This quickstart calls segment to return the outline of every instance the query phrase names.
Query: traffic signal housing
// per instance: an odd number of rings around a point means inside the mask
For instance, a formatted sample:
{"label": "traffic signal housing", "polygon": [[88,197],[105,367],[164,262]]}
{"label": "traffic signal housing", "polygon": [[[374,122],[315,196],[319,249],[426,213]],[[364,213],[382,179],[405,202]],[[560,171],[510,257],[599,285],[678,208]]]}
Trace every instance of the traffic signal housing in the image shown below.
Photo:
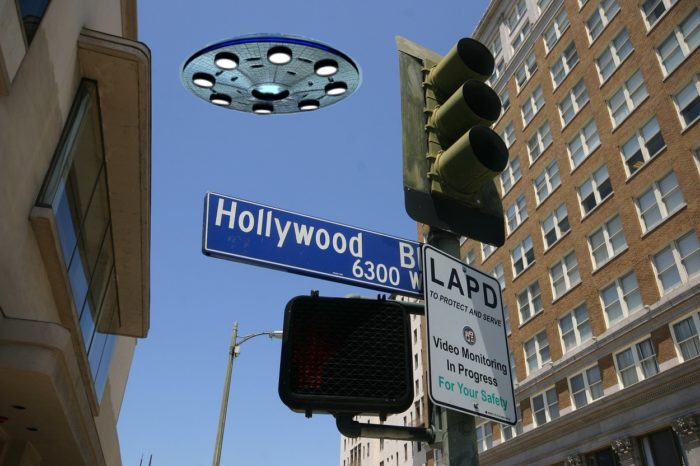
{"label": "traffic signal housing", "polygon": [[505,227],[501,198],[493,179],[505,169],[508,161],[508,152],[504,142],[489,126],[500,117],[501,105],[498,95],[485,82],[493,72],[494,59],[487,47],[472,38],[462,38],[444,58],[432,51],[399,37],[397,41],[400,68],[403,147],[403,180],[406,211],[416,221],[496,246],[501,246],[505,240]]}
{"label": "traffic signal housing", "polygon": [[406,310],[399,304],[393,301],[356,298],[334,298],[314,296],[298,296],[289,301],[285,309],[279,383],[279,396],[290,409],[309,415],[314,412],[337,414],[385,414],[402,412],[409,408],[414,398],[411,356],[410,323]]}

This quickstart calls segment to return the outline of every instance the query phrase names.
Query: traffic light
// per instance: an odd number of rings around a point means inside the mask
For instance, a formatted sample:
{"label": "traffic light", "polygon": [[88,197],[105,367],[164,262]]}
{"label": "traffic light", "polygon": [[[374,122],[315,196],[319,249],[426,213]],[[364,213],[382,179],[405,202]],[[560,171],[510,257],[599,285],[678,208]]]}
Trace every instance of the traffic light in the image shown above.
{"label": "traffic light", "polygon": [[400,304],[392,301],[355,298],[333,298],[314,296],[298,296],[289,301],[285,309],[279,383],[279,395],[283,402],[294,411],[304,412],[308,415],[314,412],[337,414],[384,414],[402,412],[409,408],[413,400],[410,325],[408,314]]}
{"label": "traffic light", "polygon": [[496,246],[502,245],[505,240],[504,218],[500,195],[493,180],[508,164],[508,151],[502,139],[488,127],[500,116],[501,104],[498,95],[484,82],[493,72],[494,58],[486,46],[471,38],[462,38],[443,59],[435,53],[403,38],[397,38],[399,57],[401,88],[403,147],[403,179],[406,210],[410,217],[419,222]]}

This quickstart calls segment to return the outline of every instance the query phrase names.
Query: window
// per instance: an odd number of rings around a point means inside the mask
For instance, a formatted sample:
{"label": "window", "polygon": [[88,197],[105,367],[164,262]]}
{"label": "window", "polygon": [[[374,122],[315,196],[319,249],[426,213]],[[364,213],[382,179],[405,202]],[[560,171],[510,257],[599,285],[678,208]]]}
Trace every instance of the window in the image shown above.
{"label": "window", "polygon": [[551,76],[554,84],[554,88],[557,88],[568,75],[572,69],[579,61],[578,54],[574,42],[571,42],[564,50],[560,57],[555,61],[550,70]]}
{"label": "window", "polygon": [[500,177],[504,195],[509,192],[512,187],[522,176],[520,164],[519,160],[517,156],[510,159],[505,169],[500,175]]}
{"label": "window", "polygon": [[499,263],[494,268],[491,273],[492,276],[497,279],[500,285],[502,290],[506,288],[506,285],[504,275],[504,269],[503,265]]}
{"label": "window", "polygon": [[502,133],[501,132],[501,137],[505,143],[508,148],[513,144],[516,139],[514,127],[512,120],[504,129]]}
{"label": "window", "polygon": [[533,263],[535,259],[532,238],[529,234],[526,238],[511,251],[511,257],[515,276],[517,276]]}
{"label": "window", "polygon": [[596,63],[602,85],[612,75],[625,59],[632,53],[634,49],[630,41],[627,29],[622,29],[614,39],[609,43],[601,54],[596,59]]}
{"label": "window", "polygon": [[484,243],[481,244],[482,252],[482,261],[485,261],[496,249],[496,247],[492,245]]}
{"label": "window", "polygon": [[526,10],[526,5],[525,0],[518,0],[513,9],[508,13],[507,21],[508,27],[511,33],[514,31],[520,22],[521,19],[525,16]]}
{"label": "window", "polygon": [[527,208],[524,194],[521,194],[516,200],[507,207],[506,212],[506,221],[509,235],[513,231],[528,218]]}
{"label": "window", "polygon": [[510,105],[510,101],[509,94],[507,90],[504,90],[501,95],[500,98],[502,105],[502,112],[504,113],[509,109]]}
{"label": "window", "polygon": [[615,0],[601,0],[599,4],[595,7],[594,13],[590,16],[586,22],[586,28],[588,32],[590,43],[593,43],[596,39],[619,11],[620,7]]}
{"label": "window", "polygon": [[674,341],[683,361],[686,361],[700,355],[700,339],[698,336],[698,328],[700,328],[700,314],[695,313],[672,325]]}
{"label": "window", "polygon": [[558,399],[556,389],[553,387],[531,398],[534,422],[536,426],[540,426],[550,421],[559,417]]}
{"label": "window", "polygon": [[464,260],[466,264],[470,265],[474,264],[476,259],[476,255],[475,251],[472,249],[465,254],[465,256]]}
{"label": "window", "polygon": [[648,27],[648,29],[651,29],[665,13],[677,0],[645,0],[641,5],[641,10]]}
{"label": "window", "polygon": [[588,241],[592,256],[594,269],[599,268],[628,247],[625,239],[621,221],[619,216],[616,216],[606,222],[588,237]]}
{"label": "window", "polygon": [[507,424],[501,424],[502,439],[504,442],[509,440],[523,433],[522,413],[520,407],[516,405],[516,409],[517,423],[514,427]]}
{"label": "window", "polygon": [[570,24],[566,10],[567,9],[562,9],[552,21],[549,27],[545,30],[543,38],[546,52],[549,53],[559,40]]}
{"label": "window", "polygon": [[564,234],[570,230],[570,225],[566,205],[562,203],[550,214],[546,217],[542,224],[542,231],[544,239],[545,248],[547,249],[557,242]]}
{"label": "window", "polygon": [[537,112],[543,107],[544,103],[543,91],[541,86],[538,86],[533,92],[525,101],[521,109],[523,121],[525,126],[532,120]]}
{"label": "window", "polygon": [[685,205],[683,195],[679,187],[675,173],[672,171],[660,179],[656,181],[644,192],[640,196],[636,198],[636,203],[642,222],[643,231],[648,232],[667,218]]}
{"label": "window", "polygon": [[489,47],[490,50],[493,56],[496,57],[502,52],[502,45],[501,40],[499,35],[497,34],[495,38],[492,41]]}
{"label": "window", "polygon": [[635,173],[647,162],[662,150],[666,145],[660,130],[656,117],[654,117],[648,122],[629,139],[622,145],[621,150],[627,172],[629,176]]}
{"label": "window", "polygon": [[515,72],[515,79],[518,90],[521,90],[526,83],[534,74],[537,71],[538,67],[535,55],[532,52],[524,62],[519,69]]}
{"label": "window", "polygon": [[601,290],[600,295],[603,306],[609,326],[610,326],[632,313],[642,308],[643,303],[634,272],[630,272],[614,281],[613,283]]}
{"label": "window", "polygon": [[663,69],[666,75],[670,74],[697,48],[700,43],[700,10],[694,9],[669,35],[656,50]]}
{"label": "window", "polygon": [[691,231],[672,242],[653,257],[653,263],[656,270],[658,282],[664,294],[673,289],[687,282],[700,272],[700,246],[694,231]]}
{"label": "window", "polygon": [[589,97],[583,78],[578,83],[574,85],[564,98],[558,105],[560,115],[564,126],[568,124],[583,107],[587,103],[589,102]]}
{"label": "window", "polygon": [[504,327],[506,331],[506,335],[509,336],[511,335],[511,329],[510,318],[508,309],[507,305],[503,304],[504,323]]}
{"label": "window", "polygon": [[47,8],[51,0],[18,0],[17,5],[22,19],[23,27],[27,42],[27,45],[31,43],[34,37]]}
{"label": "window", "polygon": [[545,121],[528,141],[528,151],[531,165],[552,143],[552,138],[550,126],[547,120]]}
{"label": "window", "polygon": [[654,432],[639,438],[640,452],[645,465],[658,466],[673,466],[680,465],[685,466],[691,464],[681,447],[681,442],[677,435],[672,428],[667,428],[660,431]]}
{"label": "window", "polygon": [[585,303],[583,303],[562,317],[559,321],[559,329],[565,352],[568,352],[582,343],[589,340],[592,336],[588,313]]}
{"label": "window", "polygon": [[553,159],[534,180],[534,186],[538,204],[539,206],[560,184],[560,179],[557,162]]}
{"label": "window", "polygon": [[577,167],[596,149],[600,146],[600,139],[597,131],[597,127],[595,121],[591,120],[584,126],[568,144],[567,147],[571,163],[573,169]]}
{"label": "window", "polygon": [[535,281],[517,296],[520,318],[520,323],[523,324],[537,314],[543,311],[540,288],[538,281]]}
{"label": "window", "polygon": [[[518,377],[517,379],[517,371],[514,353],[511,351],[509,351],[509,364],[512,383],[517,386]],[[520,421],[522,418],[518,410],[518,414],[517,417]],[[515,408],[518,408],[517,404]]]}
{"label": "window", "polygon": [[650,337],[615,355],[615,362],[617,367],[618,375],[623,387],[627,387],[652,376],[659,372],[659,368],[657,363],[655,350]]}
{"label": "window", "polygon": [[511,41],[512,47],[514,52],[521,46],[528,34],[530,30],[530,23],[526,21],[521,28],[513,37]]}
{"label": "window", "polygon": [[550,355],[547,335],[545,330],[543,330],[534,337],[524,343],[524,349],[528,372],[529,373],[543,366],[543,364],[551,360]]}
{"label": "window", "polygon": [[504,59],[503,58],[499,58],[496,62],[494,68],[494,70],[490,79],[489,78],[489,82],[494,82],[498,80],[498,79],[502,74],[505,67]]}
{"label": "window", "polygon": [[609,180],[607,166],[604,165],[597,170],[577,189],[584,217],[613,193],[612,186]]}
{"label": "window", "polygon": [[493,428],[491,422],[487,422],[477,427],[476,428],[476,439],[478,448],[478,452],[480,453],[492,447],[493,445]]}
{"label": "window", "polygon": [[553,291],[553,299],[556,299],[560,297],[581,281],[581,279],[575,252],[572,252],[568,254],[560,261],[550,268],[549,272]]}
{"label": "window", "polygon": [[119,318],[119,305],[117,299],[117,283],[115,275],[115,263],[104,154],[102,150],[102,136],[96,85],[90,81],[82,81],[65,127],[64,133],[39,197],[38,205],[53,209],[60,247],[62,251],[74,306],[82,335],[82,339],[98,400],[102,398],[116,338],[111,329]]}
{"label": "window", "polygon": [[607,102],[614,128],[624,121],[630,113],[638,107],[648,96],[648,92],[645,85],[641,71],[637,70],[610,98]]}
{"label": "window", "polygon": [[602,383],[601,374],[598,366],[596,365],[574,376],[569,379],[570,392],[576,409],[580,409],[593,401],[602,397],[604,393]]}
{"label": "window", "polygon": [[691,82],[678,93],[674,95],[674,99],[681,121],[683,127],[686,128],[693,124],[700,116],[700,79],[696,75]]}

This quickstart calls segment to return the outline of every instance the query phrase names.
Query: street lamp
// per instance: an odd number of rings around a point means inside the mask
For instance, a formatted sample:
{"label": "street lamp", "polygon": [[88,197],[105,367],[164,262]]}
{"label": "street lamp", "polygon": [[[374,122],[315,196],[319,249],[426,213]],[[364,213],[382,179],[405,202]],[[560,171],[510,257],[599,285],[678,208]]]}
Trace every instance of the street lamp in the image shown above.
{"label": "street lamp", "polygon": [[216,440],[215,449],[212,466],[220,466],[220,461],[225,422],[226,418],[228,401],[230,389],[233,360],[240,354],[240,346],[247,341],[258,336],[266,335],[270,338],[282,339],[283,333],[281,330],[260,332],[244,336],[238,339],[238,323],[234,322],[230,346],[225,383],[220,410],[219,421]]}

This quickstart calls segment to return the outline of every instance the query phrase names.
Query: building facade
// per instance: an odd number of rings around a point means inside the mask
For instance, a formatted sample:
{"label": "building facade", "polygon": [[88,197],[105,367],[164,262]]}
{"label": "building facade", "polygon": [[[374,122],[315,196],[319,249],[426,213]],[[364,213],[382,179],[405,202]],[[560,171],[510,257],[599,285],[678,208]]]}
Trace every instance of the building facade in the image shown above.
{"label": "building facade", "polygon": [[[506,224],[506,243],[498,249],[464,238],[461,247],[462,260],[500,280],[508,326],[510,355],[520,422],[513,427],[477,418],[476,433],[481,465],[700,465],[700,241],[700,3],[696,0],[516,0],[491,3],[472,36],[490,47],[497,63],[489,84],[500,94],[504,109],[494,128],[509,146],[509,164],[499,179]],[[442,464],[438,449],[411,464]],[[390,464],[384,457],[377,461],[341,464]]]}
{"label": "building facade", "polygon": [[0,223],[0,465],[122,465],[116,425],[137,338],[145,337],[149,327],[150,186],[150,50],[137,40],[136,0],[39,0],[0,0]]}

